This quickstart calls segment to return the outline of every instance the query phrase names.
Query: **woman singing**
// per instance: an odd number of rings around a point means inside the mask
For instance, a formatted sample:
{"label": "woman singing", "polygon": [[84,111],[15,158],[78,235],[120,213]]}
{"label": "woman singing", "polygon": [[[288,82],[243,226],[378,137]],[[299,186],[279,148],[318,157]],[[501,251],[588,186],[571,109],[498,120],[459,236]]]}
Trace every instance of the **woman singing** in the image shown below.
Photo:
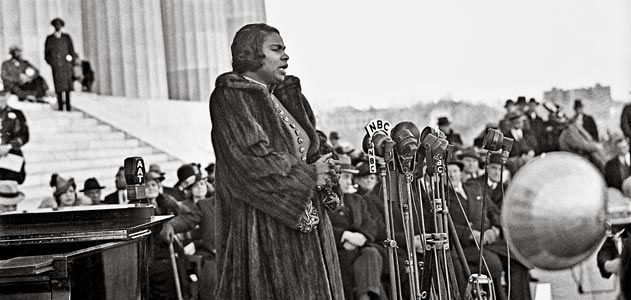
{"label": "woman singing", "polygon": [[343,299],[343,292],[332,228],[321,199],[316,199],[317,187],[331,182],[331,171],[336,168],[329,155],[318,157],[319,143],[315,128],[315,118],[308,102],[302,94],[299,79],[285,74],[289,58],[285,52],[285,46],[277,29],[265,24],[248,24],[236,33],[231,47],[233,72],[219,76],[210,100],[210,112],[212,124],[212,140],[216,157],[217,260],[219,283],[216,296],[220,299]]}

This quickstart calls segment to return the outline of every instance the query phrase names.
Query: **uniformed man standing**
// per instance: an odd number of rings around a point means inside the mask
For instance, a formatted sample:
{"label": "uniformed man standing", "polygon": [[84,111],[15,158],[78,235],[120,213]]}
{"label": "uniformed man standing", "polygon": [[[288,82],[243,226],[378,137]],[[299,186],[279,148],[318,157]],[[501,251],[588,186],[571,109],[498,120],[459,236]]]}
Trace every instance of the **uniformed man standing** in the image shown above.
{"label": "uniformed man standing", "polygon": [[[8,98],[10,95],[9,91],[0,90],[0,180],[14,180],[21,184],[24,182],[26,174],[25,173],[23,156],[21,147],[29,141],[29,132],[25,117],[21,111],[8,106]],[[22,160],[21,167],[14,167],[15,162]]]}

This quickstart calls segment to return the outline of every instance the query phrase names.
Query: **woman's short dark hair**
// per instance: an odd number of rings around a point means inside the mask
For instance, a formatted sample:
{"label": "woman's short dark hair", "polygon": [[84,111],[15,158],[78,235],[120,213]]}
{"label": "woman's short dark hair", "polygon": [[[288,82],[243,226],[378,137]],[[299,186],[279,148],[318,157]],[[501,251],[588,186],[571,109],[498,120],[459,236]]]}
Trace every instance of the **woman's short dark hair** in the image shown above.
{"label": "woman's short dark hair", "polygon": [[263,23],[247,24],[236,33],[231,46],[233,71],[240,73],[248,71],[255,71],[262,67],[263,65],[262,61],[265,56],[262,51],[263,42],[266,36],[272,33],[280,34],[276,28]]}

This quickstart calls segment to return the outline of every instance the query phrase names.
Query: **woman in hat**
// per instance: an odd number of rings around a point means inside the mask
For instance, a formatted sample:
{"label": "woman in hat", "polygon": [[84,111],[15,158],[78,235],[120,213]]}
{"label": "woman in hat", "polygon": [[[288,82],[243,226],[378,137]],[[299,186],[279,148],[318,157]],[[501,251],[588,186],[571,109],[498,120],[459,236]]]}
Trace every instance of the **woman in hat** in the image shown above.
{"label": "woman in hat", "polygon": [[100,186],[100,184],[96,178],[88,178],[84,183],[84,188],[79,192],[83,192],[86,197],[90,199],[92,204],[95,205],[102,204],[103,200],[101,196],[102,194],[102,190],[106,187],[104,186]]}
{"label": "woman in hat", "polygon": [[299,78],[285,75],[289,57],[285,52],[285,45],[277,29],[265,24],[248,24],[236,33],[231,47],[233,71],[218,77],[210,101],[210,113],[212,124],[212,140],[217,162],[216,166],[217,260],[219,280],[216,297],[225,299],[343,299],[343,293],[334,237],[322,200],[315,197],[317,187],[331,181],[331,170],[335,168],[335,162],[329,161],[330,155],[319,156],[319,142],[315,127],[315,118],[308,102],[302,93]]}
{"label": "woman in hat", "polygon": [[182,204],[186,206],[190,209],[194,209],[197,202],[203,199],[207,198],[208,185],[198,166],[193,164],[186,164],[177,169],[178,181],[175,186],[178,190],[182,191],[184,197]]}
{"label": "woman in hat", "polygon": [[55,32],[47,37],[45,43],[45,59],[52,69],[54,85],[58,103],[58,109],[62,111],[64,107],[63,94],[65,94],[65,102],[67,111],[71,111],[70,98],[70,91],[72,90],[73,74],[73,62],[76,56],[72,40],[69,35],[61,31],[65,24],[61,18],[56,18],[51,21],[51,25],[55,28]]}
{"label": "woman in hat", "polygon": [[67,180],[56,173],[51,175],[50,186],[53,187],[53,198],[48,198],[43,200],[39,207],[42,208],[59,208],[84,205],[91,203],[91,200],[84,197],[79,197],[76,192],[76,185],[73,177]]}
{"label": "woman in hat", "polygon": [[16,181],[10,180],[0,180],[0,213],[15,211],[18,203],[24,200],[24,194],[18,190],[18,185]]}

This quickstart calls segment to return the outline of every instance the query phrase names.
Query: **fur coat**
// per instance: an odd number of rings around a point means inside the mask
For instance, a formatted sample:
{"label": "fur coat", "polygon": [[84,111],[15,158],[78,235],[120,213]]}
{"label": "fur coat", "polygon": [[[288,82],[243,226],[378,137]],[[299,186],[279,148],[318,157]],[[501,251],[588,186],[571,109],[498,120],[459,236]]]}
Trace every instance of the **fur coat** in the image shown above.
{"label": "fur coat", "polygon": [[[317,160],[319,145],[313,113],[302,92],[298,78],[288,76],[274,91],[275,95],[306,132],[311,142],[307,154],[307,163],[300,160],[293,145],[295,137],[293,130],[289,130],[274,110],[269,92],[261,85],[254,83],[235,73],[227,73],[218,77],[210,102],[210,113],[212,124],[212,140],[216,157],[216,224],[217,260],[219,283],[216,294],[218,299],[344,299],[338,261],[331,224],[320,200],[314,198],[317,176],[314,166],[309,164]],[[316,230],[306,234],[295,228],[310,201],[319,212],[320,222]]]}

